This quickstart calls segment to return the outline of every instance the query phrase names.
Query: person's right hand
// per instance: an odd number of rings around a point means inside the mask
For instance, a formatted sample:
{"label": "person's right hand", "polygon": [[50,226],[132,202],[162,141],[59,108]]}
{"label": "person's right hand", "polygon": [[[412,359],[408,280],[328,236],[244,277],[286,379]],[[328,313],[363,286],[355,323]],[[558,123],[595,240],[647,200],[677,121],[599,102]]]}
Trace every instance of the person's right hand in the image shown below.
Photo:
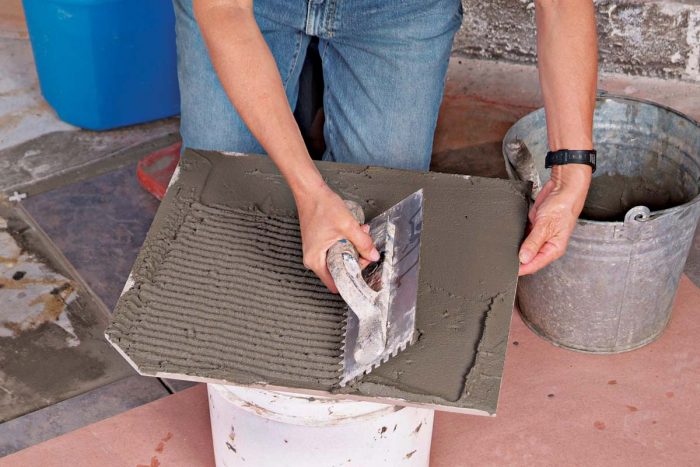
{"label": "person's right hand", "polygon": [[328,249],[339,240],[347,239],[354,245],[360,256],[361,267],[378,260],[380,256],[369,234],[369,226],[365,225],[361,226],[346,207],[342,199],[325,184],[315,192],[296,197],[300,223],[303,248],[303,261],[305,266],[316,274],[332,293],[338,292],[326,264],[326,257]]}

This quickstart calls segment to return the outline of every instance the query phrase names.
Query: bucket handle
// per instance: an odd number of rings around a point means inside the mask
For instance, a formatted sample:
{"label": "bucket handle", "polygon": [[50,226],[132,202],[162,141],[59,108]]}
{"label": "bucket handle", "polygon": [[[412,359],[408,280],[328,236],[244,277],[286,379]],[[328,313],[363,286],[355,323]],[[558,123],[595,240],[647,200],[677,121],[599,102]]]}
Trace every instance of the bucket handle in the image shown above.
{"label": "bucket handle", "polygon": [[643,222],[649,220],[651,216],[651,212],[649,208],[645,206],[635,206],[628,211],[625,215],[624,220],[624,225],[629,226],[633,223]]}

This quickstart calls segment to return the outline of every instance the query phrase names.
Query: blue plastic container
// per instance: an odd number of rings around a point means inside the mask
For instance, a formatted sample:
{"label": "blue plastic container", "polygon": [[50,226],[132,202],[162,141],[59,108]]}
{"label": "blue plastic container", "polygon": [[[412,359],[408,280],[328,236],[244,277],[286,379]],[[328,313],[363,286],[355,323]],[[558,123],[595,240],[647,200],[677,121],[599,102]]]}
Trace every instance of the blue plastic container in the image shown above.
{"label": "blue plastic container", "polygon": [[101,130],[144,122],[179,114],[179,95],[176,66],[175,33],[175,19],[171,0],[23,0],[24,7],[42,93],[63,121],[88,129]]}

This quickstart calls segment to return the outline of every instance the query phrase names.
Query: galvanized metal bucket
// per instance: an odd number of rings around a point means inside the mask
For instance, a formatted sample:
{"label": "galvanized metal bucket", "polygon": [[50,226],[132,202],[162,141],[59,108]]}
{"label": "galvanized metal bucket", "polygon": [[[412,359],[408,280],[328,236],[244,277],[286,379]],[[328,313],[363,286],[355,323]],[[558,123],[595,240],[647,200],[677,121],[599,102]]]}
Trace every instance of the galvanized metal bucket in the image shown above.
{"label": "galvanized metal bucket", "polygon": [[[636,349],[656,339],[663,331],[670,317],[672,304],[700,216],[700,125],[680,113],[651,103],[623,97],[601,96],[597,102],[594,123],[594,139],[598,154],[598,166],[584,210],[564,256],[534,275],[522,277],[518,289],[518,302],[523,319],[533,331],[556,345],[580,351],[598,353],[615,353]],[[505,135],[503,148],[509,174],[514,178],[532,179],[541,186],[549,178],[549,171],[544,169],[544,160],[548,145],[544,110],[540,109],[519,120]]]}
{"label": "galvanized metal bucket", "polygon": [[699,223],[695,233],[695,235],[685,267],[685,272],[689,278],[693,281],[696,286],[700,287],[700,223]]}

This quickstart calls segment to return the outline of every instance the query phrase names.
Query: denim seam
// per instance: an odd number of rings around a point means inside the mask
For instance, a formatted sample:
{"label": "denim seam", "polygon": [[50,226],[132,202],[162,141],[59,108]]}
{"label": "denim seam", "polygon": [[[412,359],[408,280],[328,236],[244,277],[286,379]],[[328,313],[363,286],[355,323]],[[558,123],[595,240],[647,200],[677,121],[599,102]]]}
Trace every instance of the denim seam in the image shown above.
{"label": "denim seam", "polygon": [[326,23],[325,27],[328,38],[332,38],[334,36],[335,16],[337,8],[337,4],[335,0],[328,0],[329,4],[327,5],[326,16]]}
{"label": "denim seam", "polygon": [[308,1],[307,8],[306,17],[304,27],[304,32],[308,34],[310,34],[313,32],[311,26],[312,26],[313,18],[313,12],[314,12],[312,3]]}
{"label": "denim seam", "polygon": [[289,82],[296,67],[299,54],[301,50],[302,37],[303,33],[299,31],[296,35],[296,42],[295,49],[288,72],[287,76],[284,82],[284,88],[286,92]]}
{"label": "denim seam", "polygon": [[[326,141],[326,144],[328,152],[331,157],[331,161],[335,159],[333,157],[332,144],[334,132],[332,119],[330,118],[328,110],[326,107],[326,100],[329,95],[328,91],[329,91],[328,81],[324,78],[324,111],[326,114],[324,125],[327,125],[328,131],[328,141]],[[328,40],[323,40],[324,48],[320,55],[323,69],[330,69],[330,67],[326,67],[327,63],[326,60],[328,49],[331,47]]]}
{"label": "denim seam", "polygon": [[[328,40],[324,40],[324,44],[325,46],[321,54],[320,55],[322,63],[322,65],[324,60],[325,60],[327,52],[329,48],[329,42]],[[325,80],[324,81],[324,88],[326,87]]]}

